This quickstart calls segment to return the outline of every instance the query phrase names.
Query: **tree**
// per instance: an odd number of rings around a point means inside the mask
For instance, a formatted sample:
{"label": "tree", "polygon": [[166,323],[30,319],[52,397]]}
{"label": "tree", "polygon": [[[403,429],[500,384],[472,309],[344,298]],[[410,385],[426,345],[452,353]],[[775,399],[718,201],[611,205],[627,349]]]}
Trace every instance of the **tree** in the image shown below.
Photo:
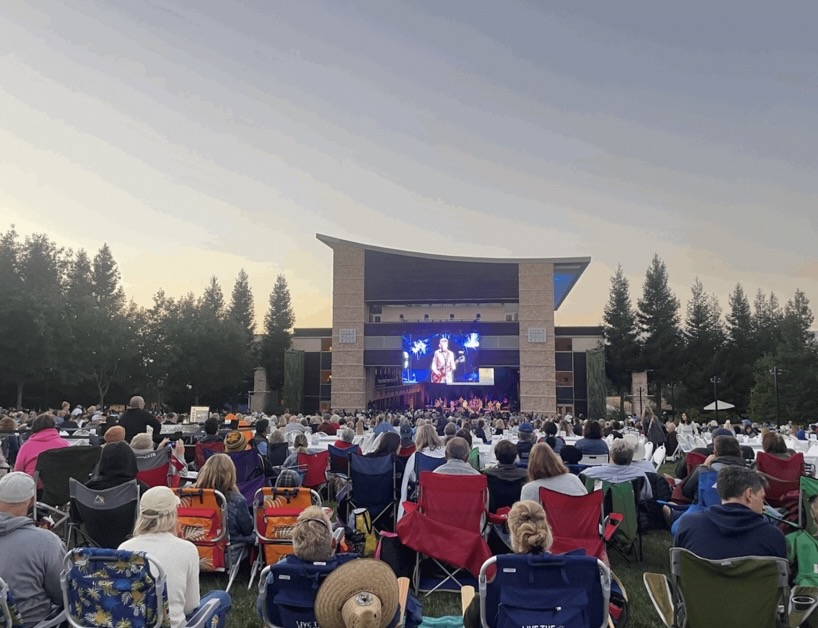
{"label": "tree", "polygon": [[284,353],[291,345],[291,332],[295,319],[291,303],[290,293],[284,275],[279,274],[269,299],[269,308],[264,320],[264,333],[261,346],[262,364],[267,369],[268,379],[268,385],[271,390],[281,391],[284,383]]}
{"label": "tree", "polygon": [[637,318],[642,336],[643,344],[642,362],[645,368],[654,371],[653,377],[657,394],[657,403],[661,403],[661,383],[675,380],[680,362],[679,301],[669,288],[666,264],[655,254],[648,269],[643,286],[643,296],[638,302]]}
{"label": "tree", "polygon": [[775,294],[771,292],[767,298],[759,288],[754,301],[752,323],[754,339],[753,343],[759,356],[764,355],[774,355],[781,338],[781,326],[783,319],[783,312]]}
{"label": "tree", "polygon": [[231,295],[231,301],[228,310],[228,317],[235,322],[244,330],[248,347],[251,347],[255,336],[254,303],[252,291],[249,284],[249,278],[244,269],[241,269],[236,279]]}
{"label": "tree", "polygon": [[721,321],[721,309],[715,296],[706,294],[702,283],[697,276],[691,289],[691,298],[687,304],[685,322],[683,332],[686,360],[681,369],[685,385],[686,401],[697,408],[707,404],[712,396],[709,386],[709,373],[715,372],[717,356],[724,342],[724,332]]}
{"label": "tree", "polygon": [[729,311],[726,318],[726,326],[727,338],[718,371],[721,382],[719,391],[724,400],[734,404],[741,414],[749,410],[750,392],[754,382],[754,365],[759,356],[754,346],[753,321],[749,302],[740,282],[734,289],[729,298]]}
{"label": "tree", "polygon": [[200,307],[210,309],[216,316],[221,317],[224,313],[225,304],[222,289],[216,276],[212,275],[200,301]]}
{"label": "tree", "polygon": [[636,315],[632,307],[629,290],[629,283],[620,264],[611,279],[611,287],[608,300],[603,313],[603,331],[606,344],[605,353],[605,372],[620,397],[620,413],[624,413],[624,398],[630,379],[630,373],[636,366],[640,351]]}

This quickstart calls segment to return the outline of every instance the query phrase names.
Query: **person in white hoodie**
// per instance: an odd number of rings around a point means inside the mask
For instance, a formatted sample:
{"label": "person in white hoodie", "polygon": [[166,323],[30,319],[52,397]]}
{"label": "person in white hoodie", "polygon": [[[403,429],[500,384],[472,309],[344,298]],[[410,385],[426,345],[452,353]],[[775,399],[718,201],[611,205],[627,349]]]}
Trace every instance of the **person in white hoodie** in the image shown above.
{"label": "person in white hoodie", "polygon": [[62,597],[60,585],[60,574],[66,550],[62,542],[53,532],[36,527],[32,519],[27,516],[34,503],[37,487],[31,476],[22,472],[12,472],[0,478],[0,577],[5,581],[14,597],[25,626],[33,625],[49,616],[54,609],[62,607]]}

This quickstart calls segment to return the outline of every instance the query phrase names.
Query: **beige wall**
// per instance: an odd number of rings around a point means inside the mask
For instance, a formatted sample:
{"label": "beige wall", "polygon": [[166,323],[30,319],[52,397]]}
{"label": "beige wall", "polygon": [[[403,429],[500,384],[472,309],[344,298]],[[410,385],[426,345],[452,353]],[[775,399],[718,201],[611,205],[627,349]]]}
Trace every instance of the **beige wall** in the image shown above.
{"label": "beige wall", "polygon": [[[366,408],[366,380],[364,364],[364,325],[367,315],[364,299],[364,281],[365,251],[361,248],[352,247],[342,244],[336,244],[333,248],[333,289],[332,388],[331,401],[333,410],[353,410]],[[343,344],[339,342],[339,329],[356,329],[356,342],[352,344]]]}
{"label": "beige wall", "polygon": [[[525,412],[556,413],[556,391],[554,329],[554,292],[553,279],[554,269],[552,263],[520,263],[519,269],[520,387],[520,400],[521,410]],[[546,328],[546,343],[529,343],[528,338],[528,328]]]}

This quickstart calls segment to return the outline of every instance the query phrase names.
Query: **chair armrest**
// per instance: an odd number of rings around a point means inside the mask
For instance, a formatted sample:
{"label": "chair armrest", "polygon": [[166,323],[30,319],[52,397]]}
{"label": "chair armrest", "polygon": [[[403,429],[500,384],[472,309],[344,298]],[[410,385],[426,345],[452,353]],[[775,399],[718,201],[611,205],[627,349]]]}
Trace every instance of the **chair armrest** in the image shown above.
{"label": "chair armrest", "polygon": [[499,513],[493,513],[489,512],[487,516],[488,522],[493,525],[501,525],[506,523],[508,516],[504,512],[503,514]]}
{"label": "chair armrest", "polygon": [[467,609],[475,596],[476,592],[474,587],[470,585],[466,585],[461,588],[461,614],[465,615]]}
{"label": "chair armrest", "polygon": [[398,626],[403,626],[408,596],[410,585],[410,581],[408,577],[398,577],[399,599],[399,617]]}
{"label": "chair armrest", "polygon": [[67,615],[65,611],[61,609],[53,609],[51,613],[47,617],[36,624],[33,628],[52,628],[62,625],[67,619]]}
{"label": "chair armrest", "polygon": [[185,623],[186,628],[205,628],[207,618],[217,610],[219,605],[219,601],[215,599],[211,599],[198,609],[192,617]]}
{"label": "chair armrest", "polygon": [[418,506],[416,502],[406,501],[405,500],[402,504],[405,513],[408,513],[416,511]]}
{"label": "chair armrest", "polygon": [[668,578],[664,574],[646,573],[642,575],[645,588],[652,603],[664,625],[668,627],[672,626],[675,618],[673,598]]}
{"label": "chair armrest", "polygon": [[607,542],[612,538],[618,528],[624,520],[624,515],[617,513],[610,513],[603,522],[603,540]]}

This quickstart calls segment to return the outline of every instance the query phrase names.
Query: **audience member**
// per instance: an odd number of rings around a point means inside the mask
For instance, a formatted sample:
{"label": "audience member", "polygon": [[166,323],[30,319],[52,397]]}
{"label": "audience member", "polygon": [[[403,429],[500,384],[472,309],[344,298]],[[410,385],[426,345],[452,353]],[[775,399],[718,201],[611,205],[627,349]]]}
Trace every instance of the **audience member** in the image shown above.
{"label": "audience member", "polygon": [[513,481],[528,477],[529,471],[524,468],[518,467],[515,463],[517,456],[517,449],[515,444],[508,440],[501,440],[494,446],[494,454],[498,464],[496,466],[484,469],[482,472],[486,475],[494,476],[502,480]]}
{"label": "audience member", "polygon": [[194,463],[197,469],[201,469],[205,462],[205,450],[208,450],[219,453],[224,453],[224,441],[223,436],[219,434],[219,422],[217,418],[213,417],[209,417],[204,424],[205,435],[196,443],[194,454]]}
{"label": "audience member", "polygon": [[26,626],[32,626],[49,615],[53,605],[62,606],[60,575],[66,550],[61,540],[50,531],[36,527],[32,518],[27,516],[34,504],[36,492],[35,482],[27,473],[14,472],[0,478],[0,576],[8,585],[17,602],[17,607]]}
{"label": "audience member", "polygon": [[446,445],[445,453],[446,463],[435,469],[434,473],[438,474],[459,475],[478,475],[480,474],[468,461],[470,450],[468,443],[465,439],[455,436]]}
{"label": "audience member", "polygon": [[624,439],[618,439],[612,443],[610,453],[610,462],[603,465],[588,467],[582,472],[585,477],[616,483],[642,478],[644,483],[641,495],[642,499],[648,499],[652,497],[652,490],[645,472],[641,469],[631,464],[635,449],[634,445]]}
{"label": "audience member", "polygon": [[775,556],[784,558],[788,555],[783,533],[763,517],[766,480],[757,472],[740,465],[727,465],[718,471],[717,488],[722,505],[711,506],[708,510],[690,514],[681,518],[674,542],[674,546],[684,548],[703,558],[715,560],[747,556]]}
{"label": "audience member", "polygon": [[187,618],[196,612],[200,605],[211,599],[217,599],[219,604],[220,626],[225,624],[225,618],[231,607],[230,595],[223,591],[211,591],[201,598],[199,584],[199,555],[195,546],[188,541],[177,537],[176,532],[178,526],[177,509],[180,499],[168,487],[153,487],[142,496],[133,538],[122,543],[118,549],[147,552],[165,571],[167,578],[167,593],[171,628],[184,628]]}
{"label": "audience member", "polygon": [[523,422],[518,429],[518,440],[516,444],[520,466],[524,466],[528,464],[530,452],[534,444],[533,435],[533,428],[531,424],[527,422]]}
{"label": "audience member", "polygon": [[609,452],[609,448],[606,442],[602,437],[602,426],[598,421],[590,420],[586,424],[583,430],[583,437],[576,442],[574,446],[581,451],[583,455],[599,455],[603,454],[607,455]]}
{"label": "audience member", "polygon": [[144,409],[145,405],[144,399],[140,396],[134,396],[130,399],[128,409],[119,417],[119,425],[125,428],[125,440],[130,443],[135,435],[147,432],[147,428],[151,427],[153,431],[152,437],[155,443],[161,439],[161,423],[149,412]]}
{"label": "audience member", "polygon": [[[227,501],[228,515],[228,530],[231,543],[240,544],[255,544],[254,522],[244,497],[236,486],[236,467],[228,455],[218,453],[209,457],[200,471],[194,486],[198,488],[215,490],[221,492]],[[238,559],[238,554],[231,557],[234,561]]]}
{"label": "audience member", "polygon": [[255,425],[255,434],[250,442],[251,447],[257,451],[262,456],[266,458],[267,454],[269,419],[263,418],[257,421]]}
{"label": "audience member", "polygon": [[568,495],[583,495],[587,493],[586,488],[578,477],[570,473],[563,463],[560,457],[554,452],[550,446],[544,443],[537,443],[531,450],[528,466],[528,482],[522,487],[521,499],[539,502],[539,491],[542,487]]}
{"label": "audience member", "polygon": [[[717,471],[726,466],[736,466],[745,467],[746,463],[741,454],[740,446],[735,436],[725,435],[720,435],[713,438],[713,453],[708,456],[702,466]],[[698,489],[699,466],[682,482],[681,490],[684,496],[691,501],[695,500]]]}
{"label": "audience member", "polygon": [[42,452],[69,446],[69,442],[61,437],[56,428],[55,417],[50,414],[41,414],[35,418],[31,425],[32,435],[20,446],[15,463],[15,471],[21,471],[27,473],[33,477],[36,467],[38,457]]}

